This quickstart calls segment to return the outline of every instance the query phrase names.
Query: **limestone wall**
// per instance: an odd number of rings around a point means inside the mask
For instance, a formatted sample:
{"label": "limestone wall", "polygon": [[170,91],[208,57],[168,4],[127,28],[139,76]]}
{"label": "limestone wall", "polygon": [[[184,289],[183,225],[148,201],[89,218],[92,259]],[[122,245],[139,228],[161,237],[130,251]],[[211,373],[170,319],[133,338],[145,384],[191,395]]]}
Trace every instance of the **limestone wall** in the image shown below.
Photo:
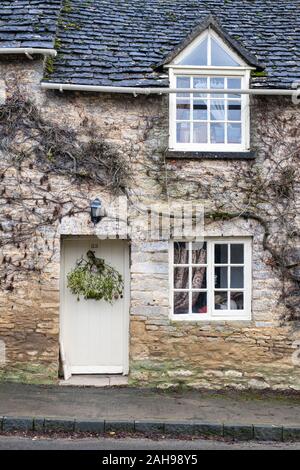
{"label": "limestone wall", "polygon": [[[83,118],[92,119],[106,140],[114,143],[130,163],[133,174],[127,189],[132,197],[129,206],[129,234],[122,228],[120,238],[129,238],[131,242],[130,369],[130,383],[135,385],[168,387],[186,384],[194,387],[220,388],[227,386],[246,388],[300,389],[300,367],[293,363],[292,356],[295,352],[295,341],[299,336],[297,323],[282,323],[280,319],[284,309],[280,301],[282,292],[280,279],[268,261],[270,256],[263,249],[263,229],[257,221],[240,219],[213,222],[205,227],[205,236],[249,236],[253,238],[253,273],[252,320],[248,322],[176,322],[170,320],[169,240],[151,240],[147,238],[148,216],[139,209],[159,200],[166,207],[167,200],[162,181],[165,154],[168,144],[168,102],[166,97],[141,97],[91,94],[42,92],[38,84],[42,74],[42,61],[18,60],[1,61],[0,78],[12,89],[18,85],[26,95],[40,106],[46,118],[80,129]],[[0,338],[6,345],[6,363],[0,366],[0,377],[4,379],[35,382],[56,381],[58,376],[60,245],[61,237],[72,234],[112,237],[112,221],[106,219],[95,229],[90,222],[88,212],[66,218],[54,227],[48,227],[45,234],[52,244],[52,257],[41,273],[24,273],[18,278],[13,291],[0,291]],[[203,186],[197,184],[197,180],[216,188],[223,184],[236,188],[235,176],[237,165],[246,170],[251,162],[192,160],[167,163],[169,174],[179,176],[181,180],[169,185],[169,197],[177,200],[181,197],[202,201],[206,208],[213,206],[215,201],[208,199]],[[276,115],[287,116],[287,139],[291,139],[291,146],[296,137],[288,135],[288,129],[299,120],[299,111],[288,99],[274,98],[258,98],[253,101],[251,123],[252,143],[257,149],[257,160],[265,172],[265,135],[266,125],[270,136]],[[71,185],[67,177],[50,176],[52,192],[63,192],[86,202],[97,196],[103,200],[108,213],[112,216],[116,202],[114,196],[94,185]],[[33,168],[28,170],[32,179],[38,182],[43,173]],[[282,148],[271,145],[274,159],[282,157]],[[40,259],[49,255],[42,242]],[[236,191],[236,205],[243,197],[241,191]],[[266,110],[262,123],[262,107]],[[9,177],[4,184],[9,187]]]}

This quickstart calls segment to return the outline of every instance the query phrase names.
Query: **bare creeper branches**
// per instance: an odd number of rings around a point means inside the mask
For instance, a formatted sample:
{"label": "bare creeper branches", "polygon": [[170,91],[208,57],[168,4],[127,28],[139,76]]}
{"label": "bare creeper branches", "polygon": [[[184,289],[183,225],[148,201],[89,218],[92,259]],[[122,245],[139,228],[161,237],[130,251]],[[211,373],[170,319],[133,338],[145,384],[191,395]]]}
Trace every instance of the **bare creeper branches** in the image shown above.
{"label": "bare creeper branches", "polygon": [[0,244],[1,251],[0,263],[0,288],[14,290],[15,281],[25,279],[29,272],[39,274],[52,259],[55,252],[55,246],[59,224],[63,217],[84,213],[89,210],[89,186],[96,185],[115,194],[124,193],[126,183],[130,176],[129,168],[117,148],[105,141],[93,123],[84,121],[79,132],[73,128],[45,120],[37,106],[25,97],[17,89],[8,94],[7,102],[0,106]]}

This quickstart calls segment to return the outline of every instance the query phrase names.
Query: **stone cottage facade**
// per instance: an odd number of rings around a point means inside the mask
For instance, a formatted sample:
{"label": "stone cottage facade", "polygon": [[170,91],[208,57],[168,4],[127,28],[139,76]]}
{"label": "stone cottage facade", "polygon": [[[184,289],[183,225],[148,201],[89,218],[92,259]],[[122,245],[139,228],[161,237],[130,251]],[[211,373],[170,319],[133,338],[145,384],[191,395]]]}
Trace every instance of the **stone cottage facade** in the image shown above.
{"label": "stone cottage facade", "polygon": [[[299,136],[300,120],[297,84],[300,79],[298,0],[288,1],[282,6],[273,2],[173,1],[136,1],[104,2],[14,0],[2,2],[0,32],[0,81],[1,87],[0,122],[1,280],[0,303],[0,379],[37,383],[55,383],[64,374],[126,374],[130,385],[167,388],[185,385],[196,388],[270,388],[274,390],[300,390],[299,273]],[[75,298],[67,284],[67,274],[90,249],[121,273],[124,283],[123,295],[112,303]],[[102,204],[101,221],[92,223],[90,204],[98,197]],[[194,228],[188,236],[183,229],[189,219]],[[182,213],[184,206],[189,216],[183,223]]]}

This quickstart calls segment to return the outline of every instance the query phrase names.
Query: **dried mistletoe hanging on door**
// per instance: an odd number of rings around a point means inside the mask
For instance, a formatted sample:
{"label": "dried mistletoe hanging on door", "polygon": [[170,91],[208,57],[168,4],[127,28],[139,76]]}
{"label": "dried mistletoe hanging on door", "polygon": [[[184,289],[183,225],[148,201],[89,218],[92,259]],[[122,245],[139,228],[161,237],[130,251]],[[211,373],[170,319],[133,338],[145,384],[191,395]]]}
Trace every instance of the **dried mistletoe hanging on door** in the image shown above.
{"label": "dried mistletoe hanging on door", "polygon": [[111,303],[121,297],[123,293],[124,285],[123,278],[117,270],[105,263],[104,259],[96,257],[93,251],[89,250],[86,255],[88,260],[82,258],[77,262],[76,266],[67,276],[68,286],[73,294],[80,300],[80,296],[84,296],[84,299],[104,300]]}

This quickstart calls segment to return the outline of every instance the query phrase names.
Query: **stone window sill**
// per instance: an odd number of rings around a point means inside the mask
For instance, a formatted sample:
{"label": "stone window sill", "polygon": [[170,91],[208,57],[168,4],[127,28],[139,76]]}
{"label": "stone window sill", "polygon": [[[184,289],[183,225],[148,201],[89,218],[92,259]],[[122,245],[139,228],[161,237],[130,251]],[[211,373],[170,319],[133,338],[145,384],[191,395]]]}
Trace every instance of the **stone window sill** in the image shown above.
{"label": "stone window sill", "polygon": [[210,327],[213,329],[216,327],[222,327],[243,328],[253,328],[257,329],[272,328],[276,328],[280,326],[280,322],[273,321],[271,322],[264,322],[258,321],[254,319],[250,320],[249,319],[241,320],[207,320],[201,321],[203,320],[185,321],[178,321],[171,318],[170,320],[170,324],[175,326],[182,325],[197,325],[201,330],[201,327]]}
{"label": "stone window sill", "polygon": [[227,160],[250,160],[255,159],[256,155],[256,151],[242,152],[208,152],[186,151],[176,151],[168,150],[166,154],[166,159],[185,159],[200,160],[209,159],[216,160],[220,159]]}
{"label": "stone window sill", "polygon": [[184,321],[184,320],[179,321],[173,318],[172,317],[170,321],[172,325],[196,325],[200,327],[210,326],[213,327],[225,326],[234,327],[242,327],[240,328],[254,327],[256,326],[256,322],[252,320],[247,319],[227,320],[188,320]]}

